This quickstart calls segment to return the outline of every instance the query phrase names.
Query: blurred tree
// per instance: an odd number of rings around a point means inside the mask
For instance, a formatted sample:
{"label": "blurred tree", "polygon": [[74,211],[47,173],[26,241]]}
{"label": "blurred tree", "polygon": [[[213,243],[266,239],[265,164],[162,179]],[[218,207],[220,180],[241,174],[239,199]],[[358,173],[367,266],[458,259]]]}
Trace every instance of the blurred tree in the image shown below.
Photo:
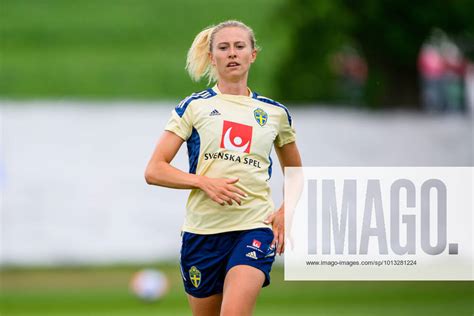
{"label": "blurred tree", "polygon": [[416,63],[419,49],[434,27],[440,28],[466,43],[474,43],[474,0],[456,0],[448,1],[438,0],[426,1],[392,0],[388,1],[366,0],[355,1],[343,0],[288,0],[280,11],[280,19],[291,31],[291,48],[286,56],[282,57],[282,64],[277,79],[281,98],[298,101],[334,101],[338,99],[337,79],[331,68],[331,58],[345,45],[350,45],[359,49],[368,62],[368,79],[364,93],[366,102],[373,107],[388,106],[413,105],[418,104],[418,77]]}

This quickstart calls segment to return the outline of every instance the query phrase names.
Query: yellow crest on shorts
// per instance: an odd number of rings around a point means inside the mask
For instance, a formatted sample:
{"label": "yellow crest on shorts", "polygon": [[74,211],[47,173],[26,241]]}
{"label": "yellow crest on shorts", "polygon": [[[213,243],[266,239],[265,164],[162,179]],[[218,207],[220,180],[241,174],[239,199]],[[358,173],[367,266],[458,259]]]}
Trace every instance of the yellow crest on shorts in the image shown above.
{"label": "yellow crest on shorts", "polygon": [[201,280],[201,272],[194,266],[192,266],[189,271],[189,277],[193,285],[197,288],[199,287]]}

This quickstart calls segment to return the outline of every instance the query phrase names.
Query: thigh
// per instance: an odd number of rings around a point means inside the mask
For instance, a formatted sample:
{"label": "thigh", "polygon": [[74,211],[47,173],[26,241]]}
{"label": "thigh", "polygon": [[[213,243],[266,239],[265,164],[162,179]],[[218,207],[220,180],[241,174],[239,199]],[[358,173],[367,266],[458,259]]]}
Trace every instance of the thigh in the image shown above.
{"label": "thigh", "polygon": [[260,270],[254,267],[246,265],[236,265],[229,270],[225,278],[224,287],[224,293],[221,310],[221,316],[231,316],[236,315],[240,316],[251,315],[261,288],[265,280],[265,274]]}
{"label": "thigh", "polygon": [[238,241],[233,249],[226,267],[226,275],[224,285],[223,300],[221,310],[221,315],[225,316],[232,315],[251,315],[261,288],[270,283],[270,273],[271,267],[274,261],[275,249],[270,246],[274,236],[272,230],[266,228],[245,231],[241,233]]}
{"label": "thigh", "polygon": [[188,301],[190,305],[192,312],[193,316],[219,316],[221,308],[222,300],[222,294],[218,294],[212,295],[208,297],[202,298],[197,298],[192,296],[188,294]]}

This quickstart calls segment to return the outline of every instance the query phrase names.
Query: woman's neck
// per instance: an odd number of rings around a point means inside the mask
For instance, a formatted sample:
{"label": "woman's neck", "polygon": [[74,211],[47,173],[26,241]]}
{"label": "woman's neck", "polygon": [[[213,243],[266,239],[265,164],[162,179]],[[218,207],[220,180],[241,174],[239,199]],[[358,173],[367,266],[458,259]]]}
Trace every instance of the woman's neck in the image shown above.
{"label": "woman's neck", "polygon": [[233,82],[227,82],[220,80],[217,85],[220,92],[223,94],[238,95],[249,96],[249,91],[247,87],[246,80],[245,81]]}

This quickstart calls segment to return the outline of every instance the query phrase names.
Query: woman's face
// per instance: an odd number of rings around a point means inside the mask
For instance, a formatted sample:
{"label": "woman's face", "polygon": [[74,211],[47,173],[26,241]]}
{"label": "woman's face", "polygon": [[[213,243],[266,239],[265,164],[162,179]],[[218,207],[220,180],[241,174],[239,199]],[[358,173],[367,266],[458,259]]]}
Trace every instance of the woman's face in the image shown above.
{"label": "woman's face", "polygon": [[249,32],[241,27],[227,27],[218,31],[214,36],[212,50],[210,54],[211,62],[216,69],[219,79],[222,79],[232,81],[237,81],[247,77],[250,66],[256,59],[257,51],[252,48]]}

